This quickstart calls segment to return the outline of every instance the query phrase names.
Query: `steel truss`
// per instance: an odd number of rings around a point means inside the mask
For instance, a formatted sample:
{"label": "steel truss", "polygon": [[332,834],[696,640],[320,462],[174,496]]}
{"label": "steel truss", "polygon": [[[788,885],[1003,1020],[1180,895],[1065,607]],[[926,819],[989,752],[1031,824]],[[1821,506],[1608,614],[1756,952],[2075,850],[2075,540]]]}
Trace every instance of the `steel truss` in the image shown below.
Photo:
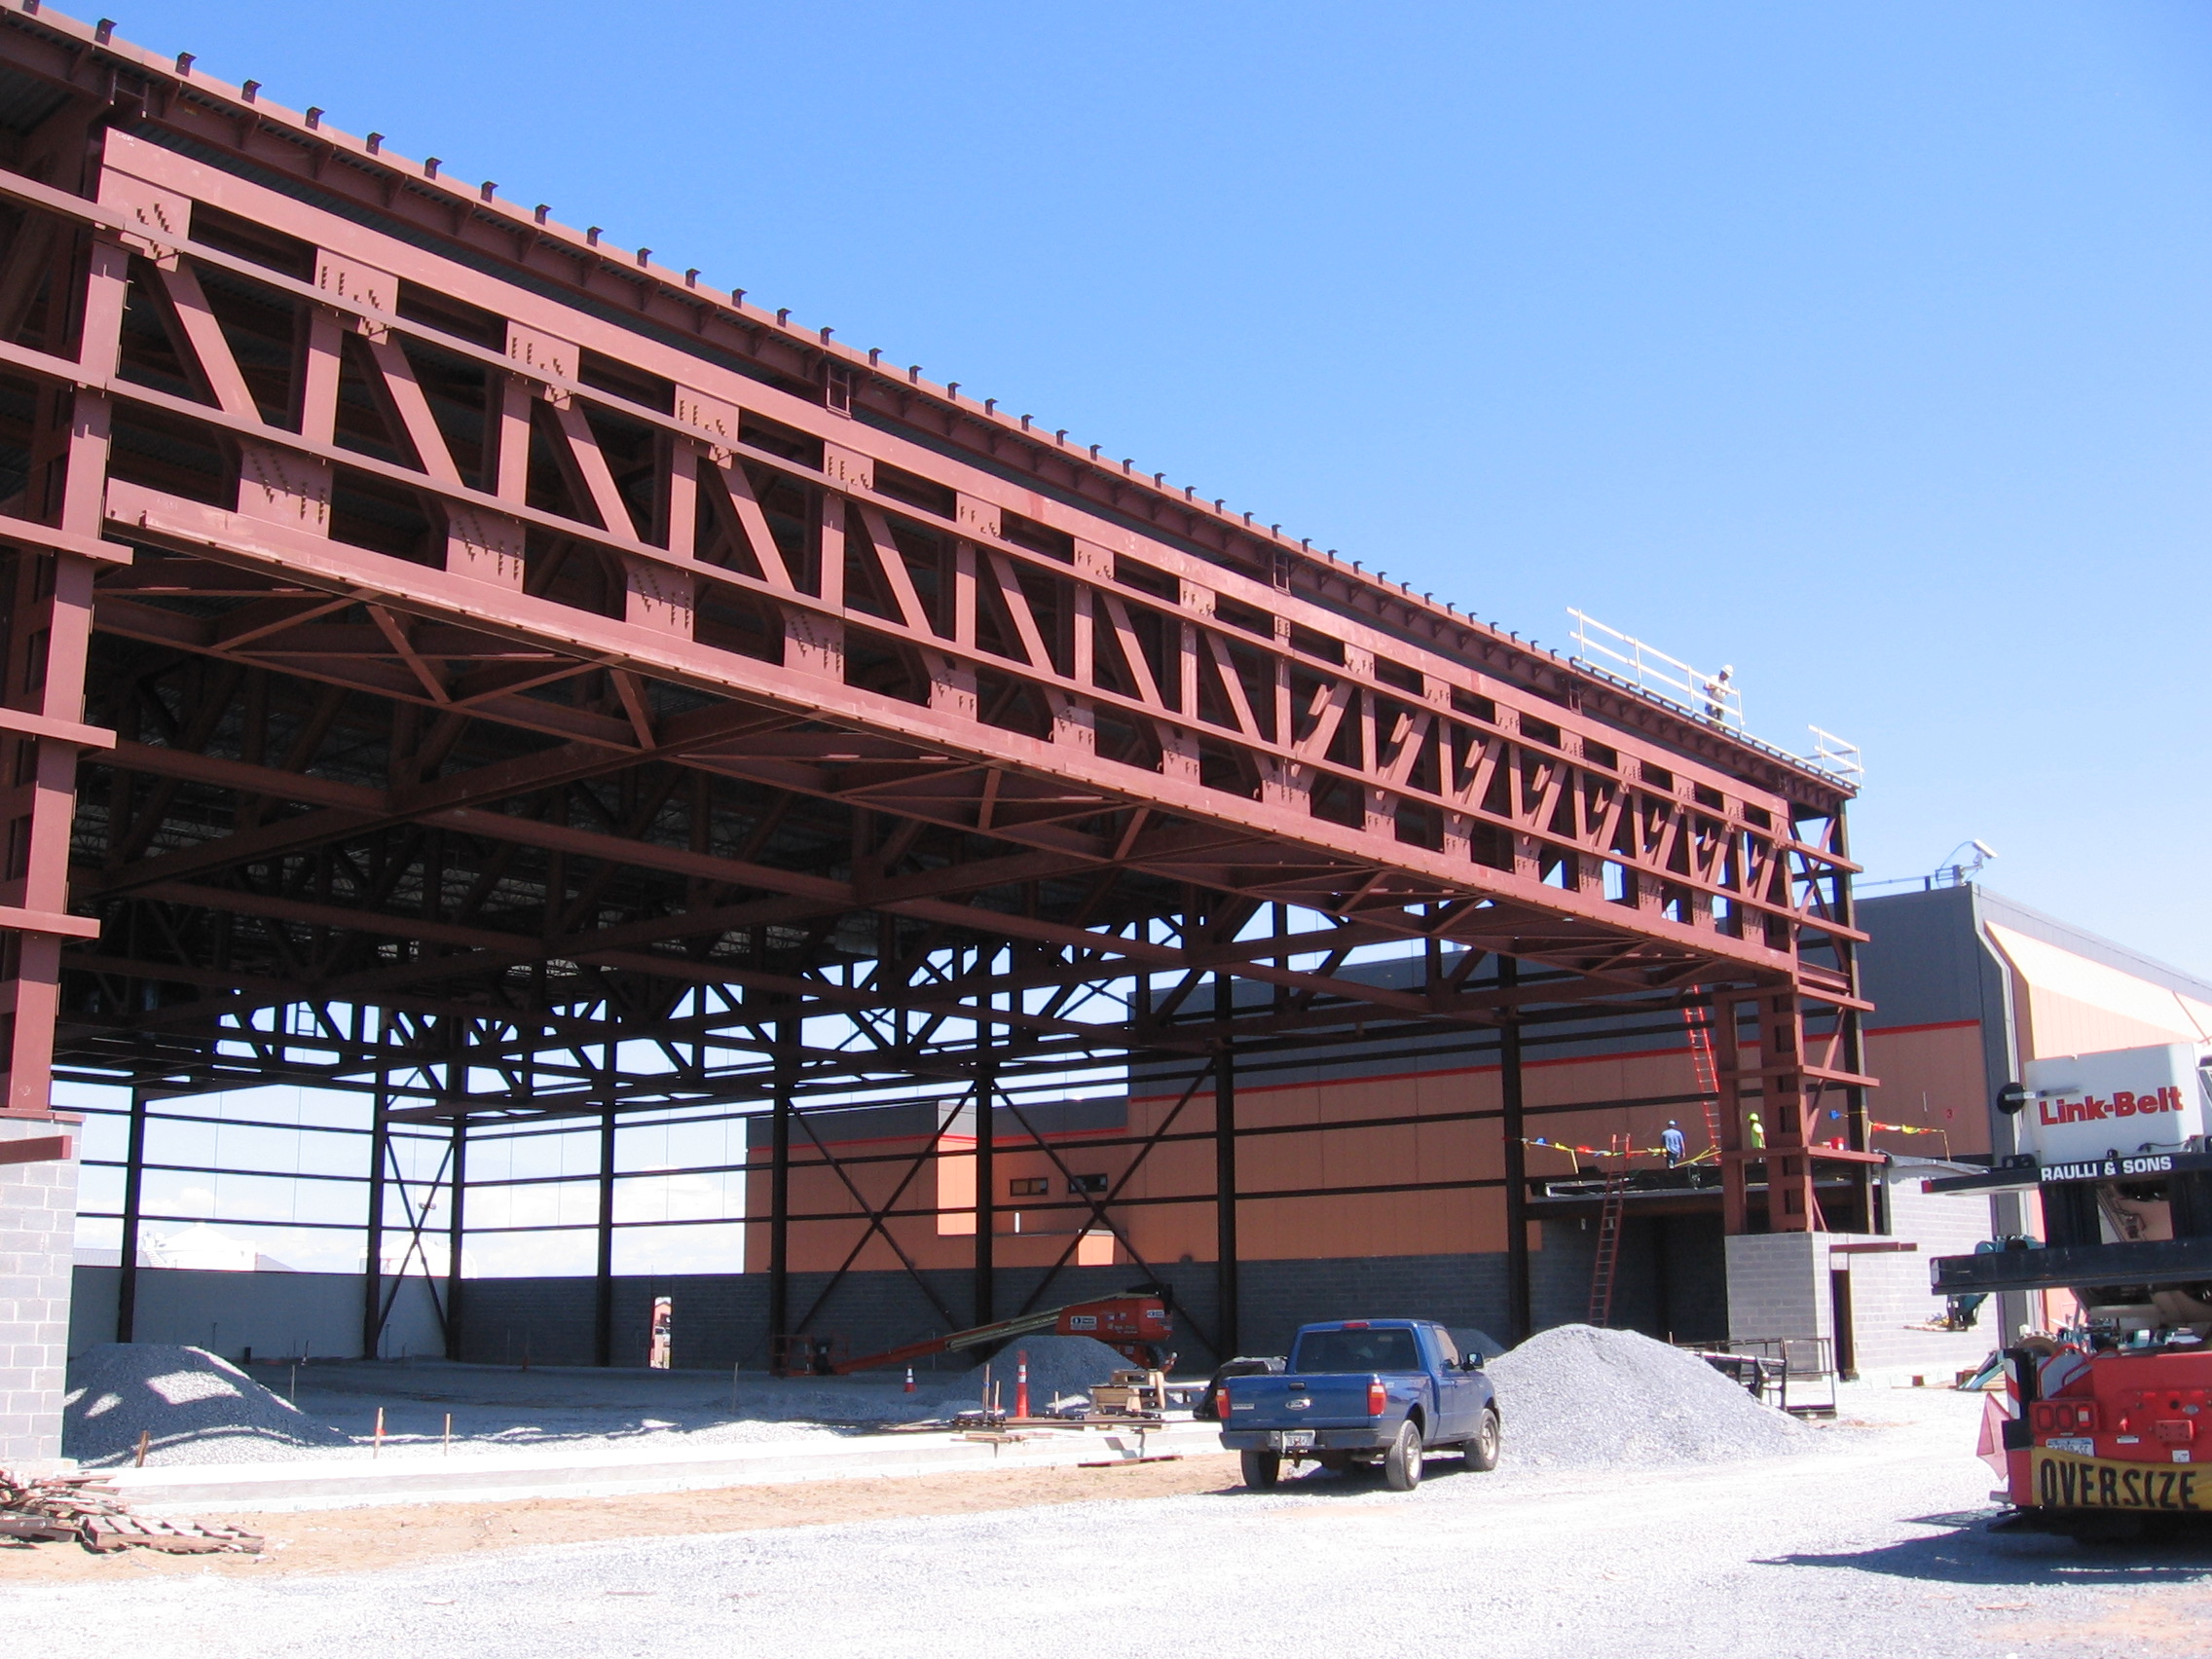
{"label": "steel truss", "polygon": [[[1816,1227],[1815,1163],[1866,1159],[1843,783],[1017,420],[536,214],[43,10],[0,17],[10,107],[0,113],[0,441],[20,483],[0,504],[10,866],[0,893],[0,1036],[11,1114],[46,1113],[54,1065],[164,1094],[277,1079],[379,1091],[378,1123],[451,1125],[455,1217],[467,1125],[711,1104],[752,1104],[774,1119],[776,1326],[799,1328],[783,1287],[793,1156],[838,1157],[811,1134],[805,1102],[930,1084],[988,1104],[1015,1081],[1136,1055],[1189,1055],[1211,1077],[1224,1341],[1235,1342],[1236,1054],[1384,1027],[1492,1029],[1510,1057],[1532,1021],[1712,1005],[1727,1126],[1751,1095],[1767,1115],[1768,1226]],[[1397,988],[1357,972],[1357,953],[1388,944],[1424,953],[1426,977]],[[1814,1146],[1811,1116],[1824,1089],[1852,1102],[1844,1147]],[[1728,1145],[1730,1227],[1751,1226],[1751,1148]],[[975,1303],[992,1307],[988,1181],[979,1184]],[[809,1049],[801,1022],[832,1016],[850,1036]],[[1126,1244],[1117,1194],[1089,1209]],[[1518,1083],[1501,1127],[1518,1172]]]}

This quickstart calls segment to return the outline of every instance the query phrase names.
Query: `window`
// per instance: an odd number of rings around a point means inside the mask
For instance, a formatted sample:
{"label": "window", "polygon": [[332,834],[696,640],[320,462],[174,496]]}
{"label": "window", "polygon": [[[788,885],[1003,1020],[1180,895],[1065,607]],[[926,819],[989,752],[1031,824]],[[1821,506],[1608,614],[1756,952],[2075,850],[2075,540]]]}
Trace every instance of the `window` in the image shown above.
{"label": "window", "polygon": [[1011,1180],[1009,1186],[1010,1195],[1015,1197],[1039,1197],[1048,1195],[1050,1191],[1050,1180],[1045,1177],[1019,1177]]}
{"label": "window", "polygon": [[1070,1175],[1068,1191],[1071,1195],[1103,1194],[1109,1190],[1109,1177],[1103,1173]]}
{"label": "window", "polygon": [[1300,1340],[1289,1369],[1294,1373],[1360,1373],[1404,1372],[1420,1369],[1414,1335],[1410,1329],[1399,1327],[1344,1329],[1313,1332]]}

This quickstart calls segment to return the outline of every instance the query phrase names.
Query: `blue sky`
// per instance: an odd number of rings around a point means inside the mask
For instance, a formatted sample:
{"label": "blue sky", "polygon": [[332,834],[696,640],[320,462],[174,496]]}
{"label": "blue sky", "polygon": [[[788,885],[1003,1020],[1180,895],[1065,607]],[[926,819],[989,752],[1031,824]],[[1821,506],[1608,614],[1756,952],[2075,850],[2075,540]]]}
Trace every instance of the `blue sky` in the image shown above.
{"label": "blue sky", "polygon": [[1970,835],[1998,848],[1993,886],[2181,966],[2212,975],[2212,885],[2193,871],[2212,799],[2203,746],[2212,374],[2212,10],[2182,3],[1394,5],[747,5],[385,4],[349,21],[294,5],[147,2],[117,32],[329,118],[633,246],[1022,412],[1555,645],[1571,604],[1698,664],[1733,663],[1753,731],[1796,748],[1813,720],[1863,746],[1870,774],[1853,838],[1871,878],[1922,873]]}

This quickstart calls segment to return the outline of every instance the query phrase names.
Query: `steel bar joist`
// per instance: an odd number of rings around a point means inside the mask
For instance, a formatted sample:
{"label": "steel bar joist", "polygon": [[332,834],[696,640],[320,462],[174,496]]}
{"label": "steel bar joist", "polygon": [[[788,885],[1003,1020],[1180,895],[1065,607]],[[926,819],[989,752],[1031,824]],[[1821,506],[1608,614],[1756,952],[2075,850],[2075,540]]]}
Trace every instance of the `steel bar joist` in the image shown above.
{"label": "steel bar joist", "polygon": [[[845,1081],[962,1077],[987,1030],[999,1083],[1107,1054],[1222,1052],[1354,1020],[1495,1026],[1569,1006],[1724,1006],[1726,1089],[1767,1100],[1769,1147],[1806,1148],[1820,1091],[1859,1088],[1843,782],[996,409],[498,197],[44,10],[0,14],[0,377],[10,869],[0,900],[9,1111],[45,1111],[54,1058],[171,1090],[262,1076],[389,1090],[391,1121],[567,1113],[583,1119],[674,1100],[780,1102]],[[1353,951],[1425,946],[1429,978],[1396,989],[1346,968]],[[849,1021],[853,1041],[808,1049],[814,1015]],[[1808,1174],[1799,1204],[1774,1225],[1815,1226]]]}

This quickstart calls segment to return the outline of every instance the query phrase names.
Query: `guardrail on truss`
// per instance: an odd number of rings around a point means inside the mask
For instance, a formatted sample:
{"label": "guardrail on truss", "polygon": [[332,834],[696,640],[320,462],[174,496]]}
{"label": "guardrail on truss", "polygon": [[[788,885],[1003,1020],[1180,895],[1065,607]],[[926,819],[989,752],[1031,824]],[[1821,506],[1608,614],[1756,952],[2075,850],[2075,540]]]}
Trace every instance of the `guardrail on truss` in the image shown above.
{"label": "guardrail on truss", "polygon": [[[1571,606],[1567,612],[1574,621],[1574,660],[1731,732],[1748,737],[1740,689],[1733,683],[1733,667],[1724,665],[1716,674],[1707,674],[1653,646],[1593,618]],[[1807,726],[1814,739],[1813,752],[1798,758],[1856,786],[1863,781],[1864,767],[1859,747],[1816,725]]]}

